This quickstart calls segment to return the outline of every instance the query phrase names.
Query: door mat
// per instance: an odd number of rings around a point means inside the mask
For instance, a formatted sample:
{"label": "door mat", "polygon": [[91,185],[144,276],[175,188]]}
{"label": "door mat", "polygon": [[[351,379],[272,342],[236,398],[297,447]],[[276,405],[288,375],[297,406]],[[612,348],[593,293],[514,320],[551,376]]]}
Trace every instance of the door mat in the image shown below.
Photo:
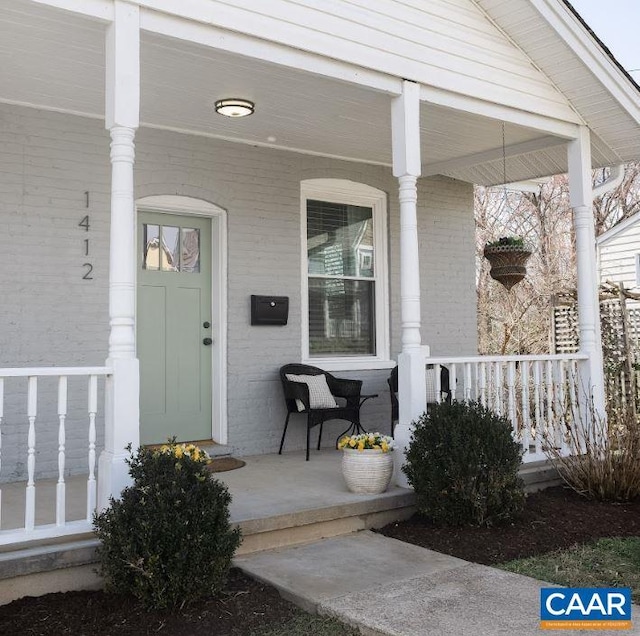
{"label": "door mat", "polygon": [[232,457],[220,457],[216,458],[213,458],[211,462],[206,466],[208,470],[213,473],[224,472],[229,471],[243,467],[247,463],[242,460]]}

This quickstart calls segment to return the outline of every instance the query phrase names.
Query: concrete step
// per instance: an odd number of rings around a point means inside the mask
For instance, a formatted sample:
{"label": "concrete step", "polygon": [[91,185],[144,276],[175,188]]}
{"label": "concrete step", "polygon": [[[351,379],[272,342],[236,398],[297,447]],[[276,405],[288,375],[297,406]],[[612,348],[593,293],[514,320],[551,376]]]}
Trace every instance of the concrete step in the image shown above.
{"label": "concrete step", "polygon": [[232,451],[231,447],[211,442],[212,443],[204,443],[200,444],[200,448],[208,453],[210,457],[214,458],[221,457],[226,457],[231,455]]}
{"label": "concrete step", "polygon": [[553,486],[558,485],[564,482],[551,462],[545,460],[523,465],[519,472],[520,476],[523,480],[525,485],[525,492],[529,493],[538,491]]}
{"label": "concrete step", "polygon": [[[244,519],[236,521],[242,532],[243,540],[237,554],[244,555],[274,548],[285,547],[307,543],[319,539],[352,533],[359,530],[381,527],[394,521],[410,517],[413,512],[414,495],[410,491],[398,489],[393,493],[386,493],[380,497],[364,497],[359,501],[348,503],[341,502],[324,506]],[[26,543],[0,553],[0,606],[26,595],[35,596],[52,592],[79,589],[99,589],[102,583],[96,572],[98,541],[90,535],[54,542]]]}
{"label": "concrete step", "polygon": [[365,529],[380,528],[392,522],[410,518],[415,511],[415,494],[411,491],[395,488],[393,493],[385,493],[384,496],[363,498],[362,500],[348,503],[339,503],[318,508],[303,510],[276,515],[243,520],[238,524],[243,534],[243,541],[238,551],[238,555],[305,543],[323,538],[346,534]]}

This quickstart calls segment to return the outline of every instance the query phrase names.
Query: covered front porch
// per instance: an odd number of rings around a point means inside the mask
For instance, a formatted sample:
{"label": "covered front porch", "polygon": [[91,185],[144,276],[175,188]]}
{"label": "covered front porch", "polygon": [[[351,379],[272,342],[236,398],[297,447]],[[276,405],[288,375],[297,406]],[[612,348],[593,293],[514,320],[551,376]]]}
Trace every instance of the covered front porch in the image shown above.
{"label": "covered front porch", "polygon": [[[395,487],[385,499],[409,497],[401,468],[413,421],[426,410],[426,366],[448,366],[455,399],[478,399],[510,418],[528,462],[542,461],[545,438],[563,444],[560,412],[577,401],[576,385],[602,410],[604,402],[597,302],[591,168],[619,162],[640,128],[634,119],[627,136],[609,122],[625,110],[608,92],[601,112],[589,114],[599,126],[597,136],[567,96],[489,18],[478,2],[469,3],[461,20],[435,2],[439,26],[456,34],[446,51],[424,50],[433,16],[421,13],[408,80],[406,58],[390,50],[381,55],[369,43],[381,40],[372,32],[358,45],[327,29],[321,46],[309,44],[306,19],[289,33],[271,29],[278,17],[261,15],[261,33],[243,32],[252,21],[234,13],[225,24],[212,24],[214,13],[198,2],[174,15],[153,2],[45,0],[18,0],[2,10],[1,35],[11,55],[1,62],[12,74],[0,89],[12,178],[7,217],[19,216],[18,241],[6,251],[22,258],[29,275],[6,283],[22,304],[10,316],[7,339],[17,344],[0,370],[1,482],[19,481],[16,514],[0,513],[0,544],[10,547],[89,533],[92,515],[128,484],[126,446],[140,444],[140,284],[145,268],[138,211],[216,219],[204,230],[219,249],[207,259],[212,265],[210,314],[196,319],[191,346],[199,357],[203,346],[214,350],[199,376],[213,404],[209,430],[214,441],[251,454],[277,449],[284,413],[277,367],[292,361],[310,363],[344,375],[364,377],[381,393],[390,369],[400,366]],[[472,184],[501,184],[507,160],[512,181],[568,171],[576,235],[581,351],[573,356],[476,357]],[[362,298],[372,302],[367,349],[354,356],[343,349],[332,356],[315,354],[309,340],[311,276],[369,290],[352,302],[354,317]],[[309,209],[301,200],[306,187],[322,203],[361,207],[380,237],[353,267],[336,274],[312,271],[309,251],[322,242],[307,229]],[[300,468],[300,484],[308,483],[319,503],[328,489],[339,492],[336,454],[325,450]],[[288,297],[291,311],[286,327],[252,327],[247,302],[256,292]],[[249,96],[256,107],[249,119],[224,119],[212,111],[212,98],[235,95]],[[261,507],[258,477],[232,509],[249,525]],[[298,512],[285,509],[297,481],[276,481],[282,519]],[[589,66],[576,52],[567,53],[578,77],[594,82]],[[344,492],[332,509],[359,509],[352,495]],[[35,226],[53,242],[44,250],[28,235]],[[375,429],[388,420],[385,412],[368,411]],[[462,28],[484,36],[470,46],[460,34]],[[334,189],[326,201],[317,195],[319,182]],[[163,323],[153,313],[144,336]],[[254,464],[268,473],[267,458]],[[244,479],[244,468],[227,479]],[[54,512],[41,517],[43,502]],[[616,90],[629,90],[617,76]]]}

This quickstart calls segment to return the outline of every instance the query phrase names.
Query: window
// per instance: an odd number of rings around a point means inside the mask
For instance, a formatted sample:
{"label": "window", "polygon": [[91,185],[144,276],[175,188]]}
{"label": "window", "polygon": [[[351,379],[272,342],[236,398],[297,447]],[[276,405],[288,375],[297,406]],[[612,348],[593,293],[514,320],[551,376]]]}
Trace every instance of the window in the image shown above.
{"label": "window", "polygon": [[[306,271],[303,284],[303,358],[321,366],[334,368],[350,368],[374,366],[376,361],[388,360],[388,327],[386,245],[386,203],[384,193],[368,186],[340,180],[311,180],[302,183],[303,266]],[[339,366],[331,367],[331,361]]]}
{"label": "window", "polygon": [[199,229],[182,228],[171,226],[143,224],[143,259],[142,263],[143,269],[179,272],[199,273],[200,267]]}

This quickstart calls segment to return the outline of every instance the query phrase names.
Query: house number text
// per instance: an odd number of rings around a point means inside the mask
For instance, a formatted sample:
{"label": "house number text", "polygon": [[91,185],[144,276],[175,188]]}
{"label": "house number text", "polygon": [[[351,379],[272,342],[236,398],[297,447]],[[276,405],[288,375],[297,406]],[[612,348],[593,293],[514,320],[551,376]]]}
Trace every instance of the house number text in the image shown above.
{"label": "house number text", "polygon": [[[93,280],[93,276],[91,275],[93,270],[93,266],[90,262],[85,262],[82,266],[84,270],[84,273],[82,277],[83,280]],[[85,232],[89,232],[90,226],[90,219],[88,214],[81,219],[77,226],[83,228]],[[90,253],[90,239],[85,237],[84,242],[84,256],[88,257]],[[86,194],[87,200],[87,206],[88,204],[88,192],[84,194]]]}

